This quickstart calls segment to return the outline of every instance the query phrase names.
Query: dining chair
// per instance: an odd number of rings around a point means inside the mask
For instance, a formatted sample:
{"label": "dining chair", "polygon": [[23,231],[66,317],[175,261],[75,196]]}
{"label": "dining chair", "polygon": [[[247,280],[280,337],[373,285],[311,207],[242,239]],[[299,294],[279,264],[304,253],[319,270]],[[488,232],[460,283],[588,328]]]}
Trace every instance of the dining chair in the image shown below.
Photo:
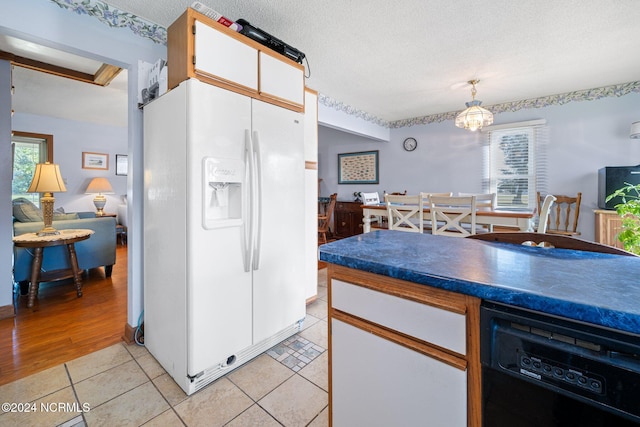
{"label": "dining chair", "polygon": [[[453,192],[420,192],[421,200],[422,198],[423,207],[427,207],[430,205],[429,198],[431,196],[449,197],[453,196]],[[432,230],[431,221],[431,214],[425,219],[423,219],[423,230]]]}
{"label": "dining chair", "polygon": [[458,196],[476,196],[476,208],[486,208],[495,209],[497,204],[497,193],[467,193],[459,192]]}
{"label": "dining chair", "polygon": [[[497,193],[467,193],[459,192],[457,196],[472,196],[472,195],[476,197],[476,208],[480,209],[481,208],[489,209],[493,210],[496,209],[497,203]],[[478,231],[485,232],[493,232],[493,224],[485,225],[478,226]]]}
{"label": "dining chair", "polygon": [[428,197],[432,195],[435,196],[445,197],[449,197],[453,196],[453,192],[421,192],[420,194],[422,195],[425,200],[427,200],[427,205],[428,203]]}
{"label": "dining chair", "polygon": [[439,196],[429,195],[429,205],[431,217],[432,234],[456,237],[465,237],[476,233],[476,196]]}
{"label": "dining chair", "polygon": [[548,224],[549,211],[550,211],[552,205],[556,199],[556,197],[552,195],[546,195],[542,204],[542,206],[539,212],[538,220],[538,224],[536,232],[539,233],[546,233],[547,228]]}
{"label": "dining chair", "polygon": [[[554,195],[556,204],[554,208],[549,211],[548,223],[546,233],[551,234],[557,234],[574,236],[582,234],[577,230],[580,211],[581,197],[581,191],[574,197],[563,195]],[[537,195],[538,207],[539,210],[543,199],[538,191]]]}
{"label": "dining chair", "polygon": [[330,200],[326,210],[324,214],[318,216],[318,236],[322,238],[322,243],[327,243],[327,235],[330,231],[330,227],[331,221],[335,207],[337,197],[337,193],[335,193],[330,196]]}
{"label": "dining chair", "polygon": [[388,229],[409,232],[423,233],[423,211],[424,205],[420,195],[413,196],[385,194],[385,202],[387,207],[388,223]]}
{"label": "dining chair", "polygon": [[[377,217],[379,228],[388,228],[387,222],[387,217]],[[405,190],[401,192],[395,192],[387,193],[385,189],[382,196],[386,196],[387,194],[395,196],[398,195],[402,196],[406,196],[407,194],[407,190]]]}

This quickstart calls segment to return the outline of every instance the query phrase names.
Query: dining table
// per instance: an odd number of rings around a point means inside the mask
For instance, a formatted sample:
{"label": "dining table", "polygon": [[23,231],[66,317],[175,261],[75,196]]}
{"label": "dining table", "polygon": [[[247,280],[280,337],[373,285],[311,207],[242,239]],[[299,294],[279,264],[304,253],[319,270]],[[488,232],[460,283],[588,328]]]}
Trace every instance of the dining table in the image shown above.
{"label": "dining table", "polygon": [[[476,225],[482,225],[499,226],[517,228],[521,231],[534,231],[533,226],[533,220],[536,213],[532,210],[512,210],[484,208],[478,208],[476,212]],[[367,233],[371,231],[371,226],[372,218],[377,217],[388,217],[387,206],[383,203],[378,204],[372,204],[362,205],[363,213],[363,232]],[[423,220],[431,220],[430,209],[427,207],[423,207]]]}

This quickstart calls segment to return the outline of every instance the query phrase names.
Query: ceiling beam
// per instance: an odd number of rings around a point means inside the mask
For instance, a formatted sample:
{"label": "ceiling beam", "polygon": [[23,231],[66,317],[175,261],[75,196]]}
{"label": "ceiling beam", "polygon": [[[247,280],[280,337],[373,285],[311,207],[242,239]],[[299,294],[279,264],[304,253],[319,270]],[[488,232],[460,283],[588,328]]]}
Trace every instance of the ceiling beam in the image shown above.
{"label": "ceiling beam", "polygon": [[83,82],[104,86],[108,85],[117,75],[123,69],[109,64],[103,64],[95,74],[91,74],[31,59],[23,57],[4,51],[0,51],[0,58],[9,61],[14,65],[50,74]]}
{"label": "ceiling beam", "polygon": [[103,63],[102,65],[94,75],[93,79],[95,84],[98,84],[102,86],[107,86],[122,70],[122,68],[109,64]]}

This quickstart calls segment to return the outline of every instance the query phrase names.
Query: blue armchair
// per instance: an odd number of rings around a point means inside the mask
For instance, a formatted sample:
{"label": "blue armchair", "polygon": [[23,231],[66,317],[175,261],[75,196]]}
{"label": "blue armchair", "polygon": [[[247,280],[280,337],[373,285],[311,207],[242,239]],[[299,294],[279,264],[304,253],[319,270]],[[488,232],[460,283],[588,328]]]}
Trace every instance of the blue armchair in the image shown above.
{"label": "blue armchair", "polygon": [[[116,260],[116,217],[96,217],[93,212],[80,212],[77,219],[53,220],[53,227],[57,229],[90,229],[95,232],[89,239],[76,243],[75,246],[79,268],[83,270],[99,267],[104,267],[105,277],[110,277]],[[33,253],[31,249],[14,247],[14,282],[30,282]],[[46,271],[70,268],[66,246],[56,246],[44,248],[42,270]],[[43,228],[43,221],[25,222],[13,221],[14,235],[18,235],[31,232],[36,232]]]}

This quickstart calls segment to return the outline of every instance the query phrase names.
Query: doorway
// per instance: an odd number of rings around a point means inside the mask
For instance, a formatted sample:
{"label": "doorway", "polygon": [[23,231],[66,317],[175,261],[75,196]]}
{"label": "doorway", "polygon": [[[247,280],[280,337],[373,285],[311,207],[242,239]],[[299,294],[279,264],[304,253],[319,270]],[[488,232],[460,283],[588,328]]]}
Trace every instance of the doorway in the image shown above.
{"label": "doorway", "polygon": [[[88,210],[95,210],[92,203],[92,196],[85,196],[86,185],[98,172],[82,170],[82,151],[109,153],[110,169],[98,173],[108,174],[116,192],[116,200],[130,192],[128,177],[115,175],[115,154],[129,154],[128,110],[129,100],[127,70],[123,70],[109,86],[103,87],[15,66],[12,66],[12,85],[14,89],[12,100],[12,127],[21,131],[13,134],[27,139],[17,138],[17,144],[43,142],[47,147],[47,155],[42,157],[38,152],[39,161],[53,160],[53,140],[49,142],[37,132],[49,132],[56,137],[55,151],[56,163],[63,163],[62,174],[68,184],[66,193],[56,194],[56,206],[70,206],[69,211],[76,211],[74,199],[88,203]],[[117,265],[112,276],[112,288],[117,289],[117,297],[110,300],[122,308],[123,315],[107,319],[117,324],[117,333],[112,333],[110,339],[120,340],[127,320],[128,266],[128,251],[126,246],[117,245]],[[96,350],[96,346],[109,345],[109,339],[100,339],[99,344],[87,345],[90,340],[84,340],[90,330],[98,331],[104,329],[104,318],[102,324],[93,326],[95,316],[90,312],[86,315],[74,317],[73,328],[63,327],[58,330],[73,329],[84,338],[66,339],[66,346],[59,354],[74,354],[73,358],[83,354],[70,352],[69,345],[78,345],[79,351],[88,353]],[[45,344],[42,340],[42,330],[33,335],[25,329],[19,332],[16,324],[24,320],[19,318],[0,320],[0,329],[7,328],[12,332],[4,335],[40,348],[40,353],[54,352],[51,343],[53,337],[50,333]],[[98,150],[92,146],[105,137],[103,130],[118,127],[122,130],[118,134],[123,136],[121,147],[110,151],[110,147],[115,143],[112,137]],[[40,324],[46,324],[54,309],[45,307],[41,304],[39,310],[27,313],[31,320],[39,319]],[[100,122],[109,118],[110,105],[117,104],[113,99],[119,99],[119,114],[114,123],[107,124]],[[81,299],[60,302],[59,307],[77,302],[87,304],[90,292],[86,289]],[[100,277],[96,277],[96,272],[90,271],[85,279],[88,287],[95,280],[105,280],[100,270]],[[101,311],[96,305],[110,299],[102,294],[103,299],[91,304],[94,310]],[[14,354],[15,363],[20,363],[20,354]],[[87,132],[94,127],[99,128],[98,132]],[[117,212],[117,204],[112,208]],[[30,331],[39,331],[32,327]],[[12,343],[15,353],[16,345]],[[0,39],[6,37],[0,34]],[[44,369],[43,365],[36,365]]]}

